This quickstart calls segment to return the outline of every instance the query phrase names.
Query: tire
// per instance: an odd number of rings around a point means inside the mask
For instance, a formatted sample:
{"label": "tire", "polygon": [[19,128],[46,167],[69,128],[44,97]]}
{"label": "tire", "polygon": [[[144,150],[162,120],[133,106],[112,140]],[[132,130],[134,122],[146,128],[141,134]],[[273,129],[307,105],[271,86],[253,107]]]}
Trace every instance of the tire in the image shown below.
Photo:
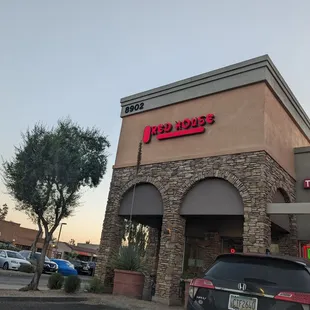
{"label": "tire", "polygon": [[3,266],[3,270],[8,270],[9,269],[9,265],[6,261]]}

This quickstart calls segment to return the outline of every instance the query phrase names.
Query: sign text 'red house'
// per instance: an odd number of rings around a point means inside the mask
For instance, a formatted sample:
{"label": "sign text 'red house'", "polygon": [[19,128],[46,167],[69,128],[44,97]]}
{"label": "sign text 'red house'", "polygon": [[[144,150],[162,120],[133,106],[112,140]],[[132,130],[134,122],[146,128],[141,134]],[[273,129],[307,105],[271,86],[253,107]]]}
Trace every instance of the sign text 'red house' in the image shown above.
{"label": "sign text 'red house'", "polygon": [[206,124],[211,125],[215,122],[215,114],[208,114],[197,117],[191,118],[187,118],[182,121],[176,121],[174,125],[172,123],[168,123],[160,124],[156,126],[145,126],[143,134],[143,143],[150,143],[152,136],[156,136],[157,140],[162,140],[184,136],[197,134],[205,132],[205,128]]}

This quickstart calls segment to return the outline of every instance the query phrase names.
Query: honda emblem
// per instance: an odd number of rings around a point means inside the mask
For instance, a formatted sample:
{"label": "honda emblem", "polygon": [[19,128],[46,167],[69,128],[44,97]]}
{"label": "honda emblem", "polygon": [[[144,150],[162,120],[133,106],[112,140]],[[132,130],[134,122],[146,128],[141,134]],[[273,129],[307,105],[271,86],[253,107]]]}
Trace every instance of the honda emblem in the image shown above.
{"label": "honda emblem", "polygon": [[245,291],[247,287],[245,283],[239,283],[238,285],[238,289],[244,291]]}

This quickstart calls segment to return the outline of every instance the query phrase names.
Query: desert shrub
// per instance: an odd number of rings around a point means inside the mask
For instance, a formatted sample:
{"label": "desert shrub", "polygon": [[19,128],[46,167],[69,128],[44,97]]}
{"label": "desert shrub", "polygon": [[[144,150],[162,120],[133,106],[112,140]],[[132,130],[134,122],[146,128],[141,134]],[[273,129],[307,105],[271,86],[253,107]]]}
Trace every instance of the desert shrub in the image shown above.
{"label": "desert shrub", "polygon": [[81,280],[78,276],[74,275],[70,275],[72,276],[68,276],[65,280],[64,287],[65,292],[68,293],[74,293],[80,289],[81,281]]}
{"label": "desert shrub", "polygon": [[89,283],[87,287],[87,291],[91,293],[104,293],[104,285],[102,281],[99,278],[95,277],[89,282]]}
{"label": "desert shrub", "polygon": [[140,251],[135,247],[133,246],[122,246],[119,250],[119,252],[115,254],[111,261],[110,262],[110,267],[113,269],[125,270],[130,271],[134,271],[138,272],[142,271],[142,267]]}
{"label": "desert shrub", "polygon": [[35,271],[35,267],[32,265],[22,265],[19,267],[19,271],[21,272],[28,273],[34,273]]}
{"label": "desert shrub", "polygon": [[48,288],[52,290],[60,290],[62,288],[64,281],[64,276],[58,273],[55,273],[51,275],[48,280]]}

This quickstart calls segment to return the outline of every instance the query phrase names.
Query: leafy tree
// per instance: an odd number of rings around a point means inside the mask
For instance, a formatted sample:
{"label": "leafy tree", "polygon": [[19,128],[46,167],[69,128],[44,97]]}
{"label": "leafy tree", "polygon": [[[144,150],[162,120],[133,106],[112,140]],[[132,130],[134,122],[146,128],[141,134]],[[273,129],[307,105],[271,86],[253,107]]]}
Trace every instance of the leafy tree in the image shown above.
{"label": "leafy tree", "polygon": [[75,246],[75,240],[74,239],[70,239],[69,244],[73,246]]}
{"label": "leafy tree", "polygon": [[8,213],[8,208],[7,204],[3,204],[2,208],[1,206],[0,209],[0,220],[5,220],[6,217]]}
{"label": "leafy tree", "polygon": [[106,136],[103,136],[96,128],[82,128],[68,119],[58,122],[56,127],[50,129],[40,124],[35,125],[33,129],[29,130],[22,136],[23,140],[21,146],[16,148],[15,155],[11,161],[3,162],[5,184],[10,194],[17,202],[16,208],[28,215],[34,216],[38,223],[42,224],[44,235],[44,240],[41,258],[38,263],[38,267],[29,285],[21,290],[37,290],[43,267],[44,258],[53,234],[63,219],[73,214],[74,210],[78,206],[82,188],[97,187],[105,174],[107,165],[107,157],[106,150],[110,145]]}
{"label": "leafy tree", "polygon": [[43,230],[41,221],[40,220],[36,215],[35,213],[31,212],[27,212],[28,217],[35,225],[36,223],[38,227],[38,231],[34,240],[32,244],[30,249],[31,253],[30,257],[33,258],[35,253],[37,249],[37,244],[39,240],[39,239],[42,235]]}
{"label": "leafy tree", "polygon": [[70,260],[68,261],[76,259],[78,257],[78,253],[74,252],[70,252],[72,253],[66,253],[65,255],[67,260]]}
{"label": "leafy tree", "polygon": [[84,243],[89,244],[90,244],[90,240],[88,240]]}

